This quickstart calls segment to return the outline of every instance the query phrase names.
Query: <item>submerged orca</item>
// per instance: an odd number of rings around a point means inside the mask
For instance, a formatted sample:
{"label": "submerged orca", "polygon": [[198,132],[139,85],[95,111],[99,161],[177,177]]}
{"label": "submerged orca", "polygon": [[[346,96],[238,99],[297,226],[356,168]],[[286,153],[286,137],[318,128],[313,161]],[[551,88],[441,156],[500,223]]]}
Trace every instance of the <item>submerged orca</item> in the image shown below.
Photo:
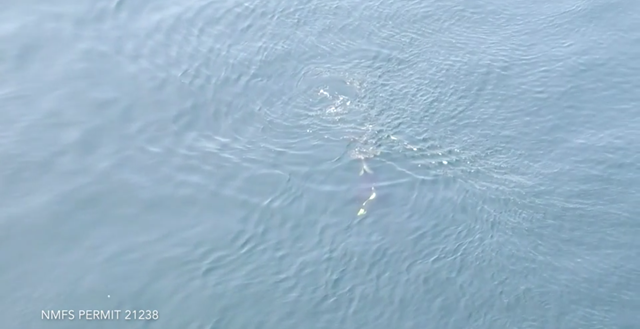
{"label": "submerged orca", "polygon": [[360,176],[365,176],[366,180],[366,184],[370,190],[370,194],[368,198],[363,202],[357,214],[358,216],[362,216],[367,213],[366,208],[367,204],[372,200],[375,199],[376,195],[375,189],[372,181],[369,177],[374,173],[367,165],[363,158],[362,161],[362,165],[360,173]]}

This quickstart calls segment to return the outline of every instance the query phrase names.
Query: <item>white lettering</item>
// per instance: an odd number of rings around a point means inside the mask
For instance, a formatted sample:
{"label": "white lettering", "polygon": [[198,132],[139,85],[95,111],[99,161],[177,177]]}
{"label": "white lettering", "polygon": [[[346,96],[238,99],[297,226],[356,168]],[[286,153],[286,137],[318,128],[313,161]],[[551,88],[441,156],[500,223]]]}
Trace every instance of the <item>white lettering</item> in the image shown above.
{"label": "white lettering", "polygon": [[41,313],[41,319],[46,320],[74,320],[75,316],[73,310],[42,310]]}
{"label": "white lettering", "polygon": [[121,310],[79,310],[79,319],[90,320],[118,320],[120,317]]}

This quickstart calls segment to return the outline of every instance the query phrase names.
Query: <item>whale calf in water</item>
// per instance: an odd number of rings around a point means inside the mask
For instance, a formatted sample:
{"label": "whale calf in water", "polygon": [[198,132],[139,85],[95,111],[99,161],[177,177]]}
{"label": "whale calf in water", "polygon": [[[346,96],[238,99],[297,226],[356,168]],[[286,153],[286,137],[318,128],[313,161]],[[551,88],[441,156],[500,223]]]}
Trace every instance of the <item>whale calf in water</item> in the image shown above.
{"label": "whale calf in water", "polygon": [[[373,172],[367,164],[366,159],[370,159],[380,154],[380,149],[370,143],[363,142],[361,138],[360,140],[361,144],[353,154],[352,152],[352,157],[360,160],[361,164],[360,174],[361,178],[359,198],[364,199],[357,214],[358,217],[365,215],[370,204],[376,197],[375,182]],[[400,146],[405,149],[418,150],[418,147],[412,145],[400,138],[389,134],[383,137],[394,141],[395,144]]]}
{"label": "whale calf in water", "polygon": [[372,200],[376,198],[376,194],[375,189],[373,185],[373,181],[372,176],[373,172],[367,165],[363,158],[361,161],[362,165],[360,173],[360,176],[363,176],[365,185],[370,193],[368,197],[362,204],[356,216],[364,216],[367,212],[367,206]]}

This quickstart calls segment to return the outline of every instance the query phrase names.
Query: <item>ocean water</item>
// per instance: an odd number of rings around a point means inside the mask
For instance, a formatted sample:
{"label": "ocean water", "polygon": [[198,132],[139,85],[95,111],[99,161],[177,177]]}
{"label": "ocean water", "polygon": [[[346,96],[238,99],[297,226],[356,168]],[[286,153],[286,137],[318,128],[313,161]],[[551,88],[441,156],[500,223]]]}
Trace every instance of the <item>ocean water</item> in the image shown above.
{"label": "ocean water", "polygon": [[[0,328],[152,328],[279,329],[500,328],[627,329],[640,327],[640,2],[631,0],[493,0],[297,1],[114,0],[2,1],[0,9]],[[121,311],[119,319],[85,319],[87,311]],[[357,213],[373,191],[363,216]],[[45,319],[66,312],[65,319]]]}

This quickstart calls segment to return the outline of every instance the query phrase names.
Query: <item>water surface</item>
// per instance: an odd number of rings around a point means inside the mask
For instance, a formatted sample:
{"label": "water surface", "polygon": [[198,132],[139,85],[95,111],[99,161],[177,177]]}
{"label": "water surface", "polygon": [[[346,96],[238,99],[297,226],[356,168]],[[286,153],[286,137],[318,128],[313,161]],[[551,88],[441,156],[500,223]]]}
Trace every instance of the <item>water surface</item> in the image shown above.
{"label": "water surface", "polygon": [[[0,17],[0,321],[4,328],[406,328],[637,328],[640,323],[640,214],[635,205],[640,201],[640,3],[630,0],[494,1],[245,1],[31,1],[4,1]],[[157,321],[42,321],[41,310],[158,310]],[[377,194],[364,216],[357,216],[366,189],[374,186]],[[359,176],[363,161],[374,171],[371,177]]]}

